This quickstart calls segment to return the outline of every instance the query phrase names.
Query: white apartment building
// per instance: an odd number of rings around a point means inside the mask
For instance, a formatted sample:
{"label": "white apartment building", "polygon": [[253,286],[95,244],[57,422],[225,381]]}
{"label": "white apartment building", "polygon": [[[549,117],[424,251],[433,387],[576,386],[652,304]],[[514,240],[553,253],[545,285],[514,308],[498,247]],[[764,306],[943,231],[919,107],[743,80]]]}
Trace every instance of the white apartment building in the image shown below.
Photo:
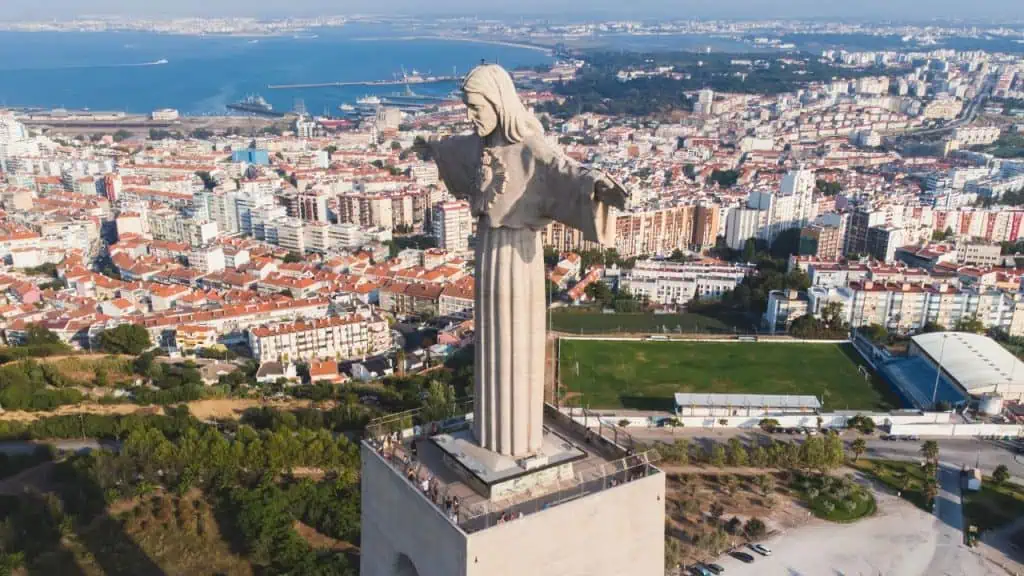
{"label": "white apartment building", "polygon": [[434,208],[432,221],[433,235],[439,247],[449,251],[457,253],[467,251],[469,246],[469,238],[472,228],[472,217],[469,204],[464,201],[455,201],[438,204]]}
{"label": "white apartment building", "polygon": [[992,144],[1000,138],[1000,128],[995,126],[989,126],[985,127],[979,126],[965,126],[954,129],[953,134],[953,139],[959,142],[961,147],[967,147]]}
{"label": "white apartment building", "polygon": [[766,213],[765,211],[741,207],[734,207],[729,209],[726,220],[726,242],[730,249],[737,250],[742,250],[749,239],[756,238]]}
{"label": "white apartment building", "polygon": [[662,305],[683,305],[696,297],[703,299],[715,299],[736,288],[751,269],[742,265],[714,265],[695,263],[679,263],[663,261],[638,261],[632,270],[624,271],[620,279],[620,287],[631,291],[635,296],[648,298],[650,302]]}
{"label": "white apartment building", "polygon": [[794,320],[807,314],[809,305],[807,293],[794,290],[774,290],[769,293],[767,308],[764,316],[764,320],[770,333],[786,332],[792,324]]}
{"label": "white apartment building", "polygon": [[1001,246],[997,244],[964,243],[957,246],[956,251],[956,260],[958,264],[965,264],[979,266],[990,266],[994,267],[999,265],[1001,258]]}
{"label": "white apartment building", "polygon": [[387,323],[383,318],[372,316],[367,318],[357,315],[330,317],[317,320],[274,324],[251,328],[248,332],[248,342],[253,355],[259,362],[274,361],[286,362],[299,360],[334,359],[339,361],[366,357],[388,351],[392,345],[391,333]]}
{"label": "white apartment building", "polygon": [[205,273],[215,272],[224,270],[226,266],[226,260],[223,247],[219,245],[207,245],[209,246],[194,247],[188,255],[188,262],[191,267],[200,270]]}
{"label": "white apartment building", "polygon": [[217,223],[213,221],[182,218],[178,212],[173,210],[152,210],[147,213],[148,226],[153,239],[188,244],[192,246],[201,246],[211,244],[219,234],[219,229]]}
{"label": "white apartment building", "polygon": [[885,284],[868,281],[850,285],[853,292],[850,319],[851,326],[856,327],[877,324],[902,332],[917,330],[929,322],[936,323],[951,329],[961,320],[977,317],[986,328],[1001,328],[1013,335],[1024,335],[1024,302],[1020,293],[1011,294],[992,290],[986,291],[971,289],[958,290],[950,286],[933,287],[909,284]]}

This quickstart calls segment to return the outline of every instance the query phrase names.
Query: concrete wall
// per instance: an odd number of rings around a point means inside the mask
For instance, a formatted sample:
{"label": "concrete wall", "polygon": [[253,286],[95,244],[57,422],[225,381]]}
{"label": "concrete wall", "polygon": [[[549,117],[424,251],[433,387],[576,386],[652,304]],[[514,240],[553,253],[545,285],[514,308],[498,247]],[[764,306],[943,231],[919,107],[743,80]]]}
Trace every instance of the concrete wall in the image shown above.
{"label": "concrete wall", "polygon": [[362,444],[362,491],[361,514],[362,524],[360,570],[361,576],[412,576],[411,571],[398,572],[397,563],[402,554],[408,555],[419,576],[461,576],[466,574],[465,534],[451,523],[414,487],[395,471],[372,449]]}
{"label": "concrete wall", "polygon": [[470,535],[467,548],[468,576],[660,576],[664,574],[664,532],[665,474],[659,473],[592,494]]}
{"label": "concrete wall", "polygon": [[[770,414],[755,416],[685,416],[676,418],[686,428],[751,428],[758,427],[761,420],[765,418],[776,419],[781,427],[799,427],[804,426],[817,427],[817,418],[821,416],[823,428],[845,428],[849,418],[858,414],[873,419],[877,426],[903,424],[944,424],[950,422],[952,414],[947,412],[896,413],[849,412],[838,413],[775,415]],[[623,420],[629,421],[628,432],[630,428],[642,428],[659,427],[663,421],[672,417],[666,415],[652,416],[621,416],[605,413],[600,416],[601,421],[610,426],[617,426]],[[573,417],[575,421],[592,427],[596,424],[593,416],[588,419],[578,415]]]}

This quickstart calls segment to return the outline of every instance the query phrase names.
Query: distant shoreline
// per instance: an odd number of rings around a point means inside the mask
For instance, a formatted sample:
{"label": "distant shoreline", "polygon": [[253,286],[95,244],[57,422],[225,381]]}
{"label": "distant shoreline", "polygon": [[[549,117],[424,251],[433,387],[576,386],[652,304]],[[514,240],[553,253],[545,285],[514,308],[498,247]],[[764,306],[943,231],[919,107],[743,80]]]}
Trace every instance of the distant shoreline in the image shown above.
{"label": "distant shoreline", "polygon": [[554,49],[533,44],[509,41],[486,39],[482,39],[436,35],[411,35],[408,36],[355,37],[350,40],[363,42],[386,41],[406,41],[435,40],[484,44],[496,45],[512,47],[544,52],[550,54]]}

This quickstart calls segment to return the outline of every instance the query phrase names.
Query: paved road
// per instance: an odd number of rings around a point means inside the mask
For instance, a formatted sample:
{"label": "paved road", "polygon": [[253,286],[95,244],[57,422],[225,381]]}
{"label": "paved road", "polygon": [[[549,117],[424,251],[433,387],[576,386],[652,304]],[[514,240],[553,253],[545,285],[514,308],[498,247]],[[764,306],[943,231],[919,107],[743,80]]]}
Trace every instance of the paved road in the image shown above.
{"label": "paved road", "polygon": [[88,439],[71,439],[67,440],[39,441],[6,441],[0,442],[0,453],[11,454],[30,454],[42,446],[50,445],[59,451],[70,452],[79,452],[97,449],[103,447],[116,450],[121,443],[114,441]]}
{"label": "paved road", "polygon": [[[940,460],[959,467],[979,465],[987,474],[999,465],[1006,465],[1014,479],[1024,482],[1024,455],[1015,453],[1024,443],[984,440],[972,438],[936,439],[940,448]],[[658,441],[671,442],[680,439],[687,439],[693,442],[713,441],[724,442],[730,438],[737,437],[749,442],[756,438],[763,442],[769,438],[785,441],[801,441],[804,436],[781,434],[770,435],[747,429],[681,429],[674,431],[662,428],[633,428],[628,431],[637,441],[646,442]],[[864,436],[867,444],[866,458],[909,460],[920,460],[921,441],[894,441],[882,440],[876,436]],[[858,435],[845,432],[842,437],[848,446]]]}

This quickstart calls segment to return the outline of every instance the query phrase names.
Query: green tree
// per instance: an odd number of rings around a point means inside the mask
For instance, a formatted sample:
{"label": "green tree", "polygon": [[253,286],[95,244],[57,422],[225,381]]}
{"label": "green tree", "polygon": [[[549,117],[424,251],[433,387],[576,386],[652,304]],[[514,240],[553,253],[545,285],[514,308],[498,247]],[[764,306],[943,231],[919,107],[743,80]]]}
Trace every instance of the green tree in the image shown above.
{"label": "green tree", "polygon": [[727,444],[727,461],[730,466],[741,467],[748,465],[748,454],[744,445],[736,438],[730,438]]}
{"label": "green tree", "polygon": [[877,344],[883,344],[887,342],[889,335],[887,330],[882,326],[878,324],[871,324],[858,330],[858,332],[863,335],[871,341]]}
{"label": "green tree", "polygon": [[762,474],[758,476],[758,486],[763,496],[768,496],[774,491],[775,485],[774,478],[768,474]]}
{"label": "green tree", "polygon": [[753,262],[755,258],[756,252],[756,241],[752,238],[748,238],[745,243],[743,249],[742,258],[743,262]]}
{"label": "green tree", "polygon": [[41,346],[46,345],[61,344],[62,342],[57,334],[43,326],[39,324],[31,324],[26,329],[24,343],[27,346]]}
{"label": "green tree", "polygon": [[753,517],[746,521],[743,529],[744,535],[751,540],[757,540],[762,538],[766,535],[767,531],[765,523],[757,517]]}
{"label": "green tree", "polygon": [[585,293],[593,302],[601,304],[603,306],[607,306],[611,304],[614,298],[614,296],[608,286],[598,280],[588,285],[585,290]]}
{"label": "green tree", "polygon": [[994,470],[992,474],[992,479],[994,484],[998,486],[1005,484],[1009,480],[1010,476],[1008,468],[1006,465],[1000,464]]}
{"label": "green tree", "polygon": [[205,189],[208,190],[212,190],[216,188],[217,184],[216,180],[212,176],[209,171],[198,171],[194,173],[201,179],[201,180]]}
{"label": "green tree", "polygon": [[824,440],[824,459],[822,471],[827,471],[840,466],[845,462],[845,455],[843,443],[837,434],[828,434]]}
{"label": "green tree", "polygon": [[770,433],[779,428],[780,424],[778,420],[773,418],[763,418],[758,422],[759,427],[765,432]]}
{"label": "green tree", "polygon": [[427,421],[436,421],[443,420],[455,416],[456,408],[456,401],[454,387],[438,381],[434,381],[430,383],[423,405],[423,418]]}
{"label": "green tree", "polygon": [[114,328],[103,331],[99,336],[99,349],[110,354],[121,354],[138,355],[152,347],[152,343],[148,332],[144,327],[134,324],[123,324]]}
{"label": "green tree", "polygon": [[934,440],[928,440],[923,442],[920,451],[926,462],[937,463],[939,455],[939,448],[938,443]]}
{"label": "green tree", "polygon": [[934,476],[926,478],[924,489],[924,494],[928,505],[931,506],[938,494],[939,490],[937,480]]}
{"label": "green tree", "polygon": [[821,437],[815,436],[806,439],[800,448],[799,457],[800,463],[804,468],[822,470],[827,469],[827,461],[824,442]]}
{"label": "green tree", "polygon": [[919,332],[924,333],[943,332],[947,329],[942,325],[935,322],[930,321],[925,323]]}
{"label": "green tree", "polygon": [[721,467],[725,465],[726,459],[726,453],[725,449],[721,444],[715,443],[712,448],[709,459],[710,464],[717,467]]}
{"label": "green tree", "polygon": [[113,140],[118,143],[123,141],[129,138],[133,135],[128,130],[120,129],[113,134]]}
{"label": "green tree", "polygon": [[752,467],[763,468],[770,465],[770,457],[768,452],[763,446],[757,446],[750,452],[750,462]]}
{"label": "green tree", "polygon": [[299,263],[303,261],[302,255],[297,252],[291,251],[283,258],[283,263]]}
{"label": "green tree", "polygon": [[851,451],[853,454],[853,460],[856,462],[860,457],[865,452],[867,448],[866,441],[862,438],[856,438],[851,445]]}
{"label": "green tree", "polygon": [[730,188],[734,186],[738,180],[739,172],[735,170],[722,170],[714,169],[709,179],[708,185],[716,183],[722,188]]}
{"label": "green tree", "polygon": [[967,318],[962,318],[956,323],[955,330],[962,332],[967,332],[979,334],[983,333],[985,329],[984,325],[980,319],[975,315]]}

